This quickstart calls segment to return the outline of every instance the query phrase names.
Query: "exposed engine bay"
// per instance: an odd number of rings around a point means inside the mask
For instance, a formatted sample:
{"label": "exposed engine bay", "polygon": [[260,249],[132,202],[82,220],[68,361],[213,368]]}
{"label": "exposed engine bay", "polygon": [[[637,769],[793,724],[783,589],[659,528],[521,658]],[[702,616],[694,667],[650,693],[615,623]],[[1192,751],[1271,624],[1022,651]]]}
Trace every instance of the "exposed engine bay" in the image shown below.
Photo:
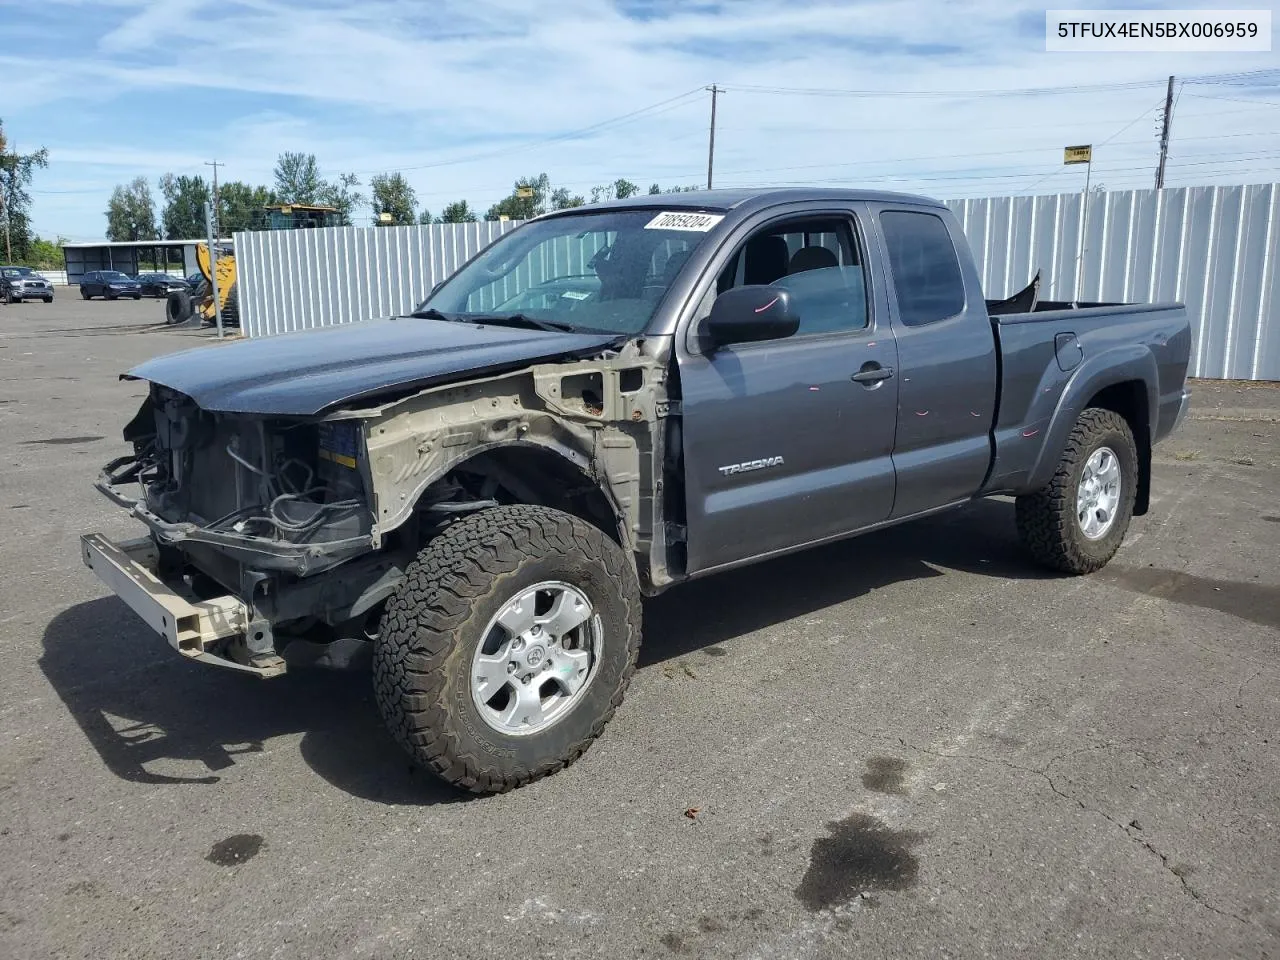
{"label": "exposed engine bay", "polygon": [[[162,385],[152,385],[151,394],[125,432],[125,439],[134,445],[135,455],[108,466],[110,486],[138,482],[148,511],[164,523],[185,528],[165,533],[192,535],[198,527],[202,540],[228,546],[260,547],[264,541],[278,544],[273,553],[314,560],[295,569],[301,574],[324,568],[324,558],[337,559],[370,545],[371,515],[360,463],[362,440],[358,421],[318,422],[248,417],[202,411],[191,399]],[[289,551],[288,545],[313,549]]]}
{"label": "exposed engine bay", "polygon": [[[640,557],[665,557],[653,548],[653,531],[662,531],[659,472],[653,429],[665,416],[665,388],[658,364],[636,355],[545,365],[460,385],[443,386],[320,417],[265,416],[205,410],[182,392],[156,383],[123,434],[135,451],[106,465],[96,487],[150,527],[159,579],[195,602],[237,598],[245,626],[202,652],[261,668],[295,638],[368,637],[380,610],[422,544],[465,513],[509,503],[550,503],[617,531],[618,540]],[[650,581],[670,580],[664,568],[648,568]]]}

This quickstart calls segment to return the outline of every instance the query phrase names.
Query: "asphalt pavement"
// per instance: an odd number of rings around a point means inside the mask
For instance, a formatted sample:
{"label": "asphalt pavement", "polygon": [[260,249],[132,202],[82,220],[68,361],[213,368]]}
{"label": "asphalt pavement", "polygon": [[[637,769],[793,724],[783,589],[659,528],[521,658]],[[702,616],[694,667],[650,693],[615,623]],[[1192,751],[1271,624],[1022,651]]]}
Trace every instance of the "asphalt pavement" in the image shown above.
{"label": "asphalt pavement", "polygon": [[207,334],[161,330],[162,303],[84,303],[62,288],[54,305],[0,306],[0,837],[0,958],[24,958],[969,957],[1263,958],[1280,956],[1280,385],[1197,383],[1190,421],[1156,452],[1152,507],[1109,567],[1086,578],[1049,577],[1028,563],[1015,541],[1011,502],[997,501],[678,588],[647,604],[642,663],[626,701],[597,744],[568,771],[505,796],[465,799],[410,765],[380,725],[366,673],[315,669],[264,682],[181,661],[80,563],[78,537],[89,530],[124,538],[142,530],[90,487],[100,465],[124,450],[119,434],[144,392],[117,375],[141,359],[182,349],[220,350]]}

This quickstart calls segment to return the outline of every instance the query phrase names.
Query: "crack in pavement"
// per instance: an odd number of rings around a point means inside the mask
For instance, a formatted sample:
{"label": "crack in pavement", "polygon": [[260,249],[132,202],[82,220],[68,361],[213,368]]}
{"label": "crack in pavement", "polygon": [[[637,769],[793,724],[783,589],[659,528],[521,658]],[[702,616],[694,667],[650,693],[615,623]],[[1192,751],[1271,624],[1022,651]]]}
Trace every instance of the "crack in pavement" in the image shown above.
{"label": "crack in pavement", "polygon": [[1158,849],[1152,842],[1135,834],[1128,825],[1123,824],[1099,807],[1090,805],[1079,797],[1060,789],[1049,771],[1057,762],[1084,753],[1118,748],[1137,756],[1145,762],[1155,765],[1154,761],[1140,750],[1117,742],[1109,742],[1053,755],[1040,767],[1027,766],[1002,758],[976,754],[945,753],[916,746],[898,736],[898,743],[906,749],[936,758],[966,760],[1003,766],[1021,773],[1037,776],[1044,780],[1055,795],[1076,805],[1083,811],[1098,815],[1121,831],[1130,841],[1157,857],[1164,869],[1177,878],[1183,891],[1198,905],[1210,911],[1248,926],[1256,926],[1253,921],[1217,906],[1205,899],[1204,895],[1190,884],[1185,876],[1169,863],[1169,857]]}

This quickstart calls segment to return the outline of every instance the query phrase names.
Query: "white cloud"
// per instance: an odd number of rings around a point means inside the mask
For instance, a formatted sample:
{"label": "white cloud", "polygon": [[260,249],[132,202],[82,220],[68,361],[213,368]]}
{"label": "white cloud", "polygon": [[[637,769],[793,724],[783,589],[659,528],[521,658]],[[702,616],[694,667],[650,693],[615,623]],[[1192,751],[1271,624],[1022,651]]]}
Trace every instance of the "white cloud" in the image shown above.
{"label": "white cloud", "polygon": [[[0,72],[16,78],[5,120],[26,139],[48,141],[54,164],[36,188],[71,190],[138,174],[205,173],[204,159],[226,160],[229,177],[265,183],[279,151],[316,152],[326,173],[404,169],[427,207],[464,195],[481,209],[504,193],[517,176],[544,171],[577,191],[617,177],[696,184],[705,177],[705,94],[581,138],[529,145],[712,83],[729,88],[720,102],[717,166],[719,185],[805,180],[884,184],[945,196],[1016,192],[1047,176],[1043,190],[1075,188],[1076,171],[1060,169],[1060,147],[1067,142],[1113,142],[1098,149],[1095,178],[1117,188],[1145,184],[1155,161],[1154,113],[1163,96],[1160,77],[1272,67],[1272,55],[1048,55],[1043,50],[1043,8],[994,2],[787,2],[758,0],[697,4],[576,0],[534,5],[524,0],[375,0],[369,3],[299,0],[167,0],[106,5],[44,0],[49,16],[82,19],[86,40],[61,44],[58,59],[30,53],[0,56]],[[1178,109],[1172,174],[1175,179],[1274,180],[1280,140],[1280,109],[1193,99],[1194,94],[1249,96],[1248,90],[1188,87]],[[746,86],[939,91],[1077,85],[1156,80],[1145,89],[1037,97],[827,97],[768,94]],[[176,111],[168,136],[77,131],[76,111],[147,99],[159,90]],[[102,196],[46,193],[37,196],[36,223],[43,231],[100,231]],[[40,134],[42,118],[61,120]]]}

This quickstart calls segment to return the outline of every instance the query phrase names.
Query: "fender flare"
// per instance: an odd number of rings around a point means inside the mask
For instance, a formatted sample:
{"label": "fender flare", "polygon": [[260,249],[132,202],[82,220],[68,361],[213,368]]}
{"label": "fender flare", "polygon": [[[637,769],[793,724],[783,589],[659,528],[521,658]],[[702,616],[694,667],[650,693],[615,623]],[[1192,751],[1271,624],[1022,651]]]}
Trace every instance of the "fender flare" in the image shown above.
{"label": "fender flare", "polygon": [[1147,406],[1147,422],[1145,426],[1147,438],[1154,434],[1153,418],[1158,415],[1158,371],[1155,356],[1145,344],[1129,344],[1115,347],[1083,361],[1068,381],[1060,397],[1045,434],[1045,440],[1028,478],[1027,490],[1038,490],[1048,483],[1059,461],[1069,435],[1080,415],[1093,397],[1107,388],[1124,382],[1139,381],[1145,386]]}

